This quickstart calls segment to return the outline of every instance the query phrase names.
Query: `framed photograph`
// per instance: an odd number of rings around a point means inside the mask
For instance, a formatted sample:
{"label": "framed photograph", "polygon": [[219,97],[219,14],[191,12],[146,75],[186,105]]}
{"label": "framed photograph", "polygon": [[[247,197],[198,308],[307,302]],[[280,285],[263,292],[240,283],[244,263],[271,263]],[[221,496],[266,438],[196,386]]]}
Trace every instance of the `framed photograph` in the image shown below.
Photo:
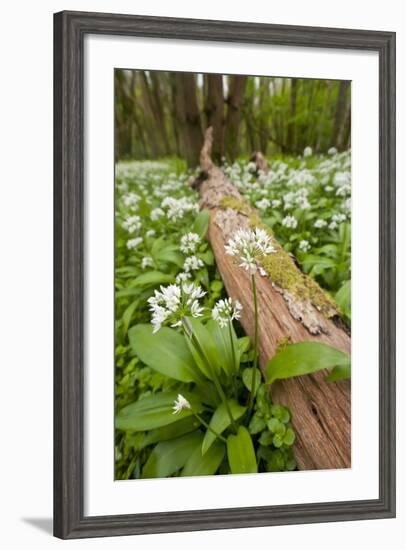
{"label": "framed photograph", "polygon": [[54,18],[55,345],[54,416],[54,536],[74,538],[383,518],[395,516],[395,33],[61,11]]}

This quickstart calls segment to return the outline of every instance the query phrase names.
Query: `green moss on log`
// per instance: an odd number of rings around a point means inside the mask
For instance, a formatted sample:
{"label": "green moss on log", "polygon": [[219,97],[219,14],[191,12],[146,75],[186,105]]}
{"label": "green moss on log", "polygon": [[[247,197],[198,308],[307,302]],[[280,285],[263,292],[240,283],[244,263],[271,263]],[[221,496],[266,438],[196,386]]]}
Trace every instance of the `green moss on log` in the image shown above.
{"label": "green moss on log", "polygon": [[230,208],[247,216],[250,228],[260,227],[266,231],[273,239],[273,244],[276,250],[274,253],[261,257],[260,262],[262,266],[274,284],[293,295],[298,300],[303,302],[310,301],[324,316],[329,317],[340,314],[340,310],[334,300],[323,290],[319,286],[316,281],[309,276],[303,273],[296,265],[293,259],[276,240],[270,227],[262,222],[256,211],[252,209],[244,199],[240,200],[234,197],[226,196],[221,201],[221,206],[223,209]]}

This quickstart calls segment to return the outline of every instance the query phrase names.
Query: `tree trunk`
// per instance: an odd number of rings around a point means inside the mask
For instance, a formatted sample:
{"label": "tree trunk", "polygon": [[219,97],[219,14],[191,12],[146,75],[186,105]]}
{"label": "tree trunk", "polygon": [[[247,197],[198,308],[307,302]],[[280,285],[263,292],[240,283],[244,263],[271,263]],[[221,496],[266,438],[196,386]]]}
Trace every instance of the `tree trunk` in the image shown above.
{"label": "tree trunk", "polygon": [[269,77],[260,77],[259,104],[259,133],[260,149],[263,154],[266,155],[269,138],[268,110],[269,92]]}
{"label": "tree trunk", "polygon": [[212,154],[213,158],[216,162],[220,162],[222,157],[224,154],[224,103],[223,80],[222,75],[213,74],[205,75],[206,93],[205,110],[207,125],[213,127],[213,149]]}
{"label": "tree trunk", "polygon": [[289,121],[287,127],[287,147],[290,152],[293,152],[295,149],[295,122],[297,99],[297,95],[298,79],[291,79],[291,83],[289,105]]}
{"label": "tree trunk", "polygon": [[244,92],[247,81],[247,76],[232,76],[230,79],[229,88],[229,92],[227,100],[228,105],[225,129],[225,143],[227,159],[232,162],[235,160],[238,155],[239,149],[238,144],[239,146],[238,138],[241,115],[241,109]]}
{"label": "tree trunk", "polygon": [[350,85],[350,81],[340,81],[340,83],[338,91],[336,108],[334,128],[334,135],[333,140],[337,148],[341,150],[343,143],[343,136],[345,123],[346,101],[347,91]]}
{"label": "tree trunk", "polygon": [[[334,303],[327,297],[314,280],[303,274],[296,266],[293,260],[274,239],[278,263],[273,271],[268,266],[268,275],[264,277],[256,275],[257,291],[259,299],[259,322],[260,364],[263,369],[267,362],[274,354],[281,342],[288,338],[291,342],[312,341],[324,342],[346,352],[350,352],[351,343],[349,334],[340,318]],[[272,397],[275,402],[288,406],[292,412],[292,420],[297,436],[294,448],[295,457],[299,468],[304,470],[317,469],[347,468],[351,466],[351,403],[349,382],[330,383],[325,381],[326,370],[317,373],[276,382],[272,387]],[[207,129],[200,157],[200,165],[205,177],[199,188],[201,208],[210,208],[210,221],[208,235],[216,260],[217,265],[229,296],[240,301],[244,308],[240,324],[253,341],[255,321],[250,277],[233,258],[225,254],[224,246],[239,228],[247,228],[261,223],[255,212],[243,200],[239,192],[210,158],[212,139],[211,129]],[[295,288],[301,291],[297,294],[282,284],[284,266],[295,273]],[[225,196],[232,206],[227,208]]]}
{"label": "tree trunk", "polygon": [[[183,117],[185,134],[184,135],[185,155],[189,167],[196,167],[199,162],[199,156],[203,141],[200,117],[200,112],[197,100],[195,75],[191,73],[176,73],[177,85],[177,95],[179,96],[178,111],[179,116]],[[179,113],[183,106],[184,113]]]}
{"label": "tree trunk", "polygon": [[158,133],[161,136],[163,144],[163,149],[165,154],[169,154],[171,152],[166,128],[164,112],[164,102],[162,99],[162,93],[160,79],[160,73],[154,71],[150,71],[151,85],[152,83],[151,89],[154,107],[154,113],[157,124],[160,130]]}

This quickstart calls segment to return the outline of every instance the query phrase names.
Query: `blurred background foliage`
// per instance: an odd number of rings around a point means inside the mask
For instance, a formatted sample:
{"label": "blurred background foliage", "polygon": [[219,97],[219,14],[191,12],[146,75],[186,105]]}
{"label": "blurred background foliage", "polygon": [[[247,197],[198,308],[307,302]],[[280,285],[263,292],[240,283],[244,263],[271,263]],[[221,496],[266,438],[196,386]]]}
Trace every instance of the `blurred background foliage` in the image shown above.
{"label": "blurred background foliage", "polygon": [[311,147],[314,153],[325,153],[333,146],[339,151],[350,149],[351,129],[351,89],[349,81],[340,81],[292,78],[143,71],[115,69],[115,159],[152,159],[168,157],[184,158],[190,168],[198,164],[204,129],[212,125],[214,132],[213,157],[219,163],[224,157],[229,163],[240,157],[248,157],[255,151],[261,151],[265,156],[279,153],[292,155],[301,154],[305,147]]}

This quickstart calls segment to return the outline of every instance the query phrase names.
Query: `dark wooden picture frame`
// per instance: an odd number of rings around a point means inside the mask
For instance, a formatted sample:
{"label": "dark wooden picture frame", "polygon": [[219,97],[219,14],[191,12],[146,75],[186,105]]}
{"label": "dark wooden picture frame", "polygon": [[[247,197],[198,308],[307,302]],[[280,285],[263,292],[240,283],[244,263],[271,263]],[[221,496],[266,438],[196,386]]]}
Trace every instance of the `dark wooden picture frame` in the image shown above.
{"label": "dark wooden picture frame", "polygon": [[[61,538],[72,538],[185,531],[383,518],[395,517],[395,33],[388,32],[291,26],[94,13],[62,12],[54,15],[54,535]],[[379,53],[379,204],[380,264],[379,317],[380,331],[379,356],[379,499],[370,500],[203,510],[89,517],[84,515],[83,505],[84,487],[83,459],[84,443],[83,352],[85,344],[83,334],[83,247],[84,229],[83,196],[84,177],[83,162],[83,42],[86,34],[97,34],[280,45],[372,51]]]}

